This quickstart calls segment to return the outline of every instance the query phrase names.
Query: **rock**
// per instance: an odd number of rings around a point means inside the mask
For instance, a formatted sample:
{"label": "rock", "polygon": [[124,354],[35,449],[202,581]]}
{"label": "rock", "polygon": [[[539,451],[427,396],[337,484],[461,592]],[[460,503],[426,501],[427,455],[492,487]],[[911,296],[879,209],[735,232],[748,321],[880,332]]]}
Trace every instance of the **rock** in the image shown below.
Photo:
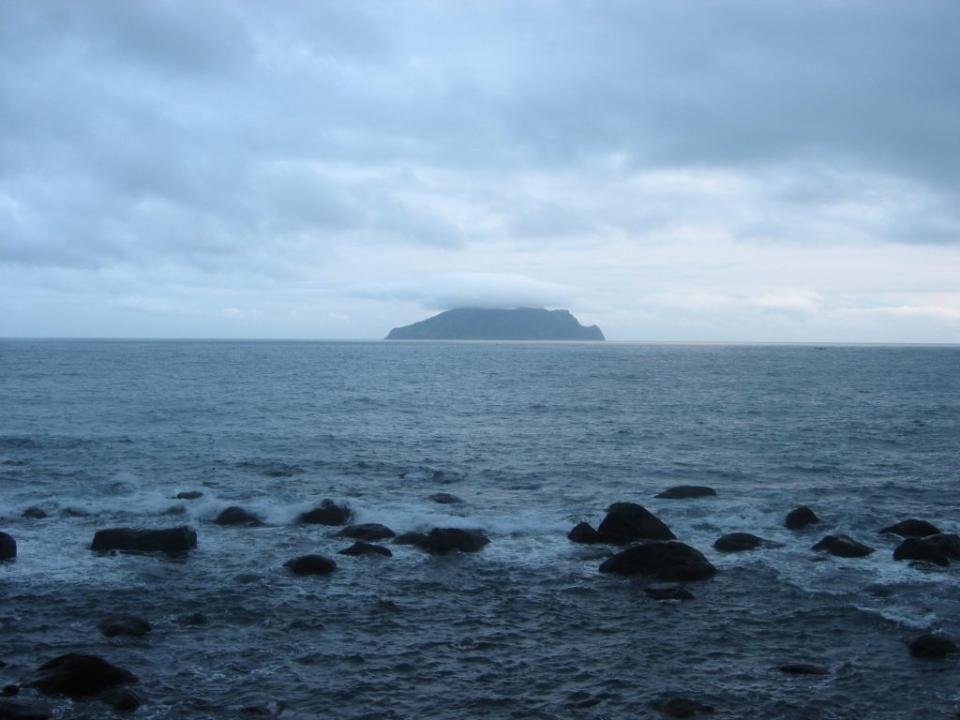
{"label": "rock", "polygon": [[206,625],[208,621],[205,615],[199,613],[194,613],[183,616],[178,620],[181,625],[192,626],[199,626]]}
{"label": "rock", "polygon": [[139,681],[135,675],[106,661],[98,656],[81,654],[66,654],[58,657],[40,666],[25,685],[34,688],[45,694],[81,697],[98,695],[110,688]]}
{"label": "rock", "polygon": [[437,493],[429,496],[429,499],[440,504],[461,504],[463,501],[457,496],[447,493]]}
{"label": "rock", "polygon": [[335,561],[320,555],[314,554],[308,554],[290,560],[283,565],[296,575],[326,575],[331,573],[335,570],[337,566]]}
{"label": "rock", "polygon": [[824,537],[821,541],[814,545],[812,549],[816,551],[826,551],[833,555],[846,558],[861,558],[873,553],[874,549],[860,543],[845,535],[829,535]]}
{"label": "rock", "polygon": [[0,692],[3,696],[8,697],[13,697],[18,695],[20,691],[20,687],[17,685],[12,684],[8,685],[5,685]]}
{"label": "rock", "polygon": [[713,714],[715,711],[713,707],[687,698],[677,697],[668,700],[668,701],[655,704],[652,707],[659,712],[669,717],[681,719],[688,718],[692,718],[698,715]]}
{"label": "rock", "polygon": [[935,539],[943,537],[935,535],[927,538],[908,537],[902,541],[894,551],[893,556],[894,560],[910,560],[928,562],[944,567],[950,565],[949,543]]}
{"label": "rock", "polygon": [[238,506],[232,506],[223,510],[217,517],[214,522],[219,525],[228,526],[235,526],[258,527],[265,525],[259,517],[248,511]]}
{"label": "rock", "polygon": [[4,532],[0,532],[0,561],[14,560],[17,556],[17,544],[14,538],[10,535]]}
{"label": "rock", "polygon": [[183,491],[176,494],[176,499],[185,500],[194,500],[203,497],[204,493],[200,491]]}
{"label": "rock", "polygon": [[89,512],[85,510],[77,508],[66,508],[60,511],[63,517],[84,518],[91,516]]}
{"label": "rock", "polygon": [[713,547],[720,552],[739,552],[757,549],[764,544],[763,539],[749,533],[738,532],[723,535],[714,543]]}
{"label": "rock", "polygon": [[171,555],[182,554],[197,546],[197,533],[186,525],[172,528],[152,530],[142,529],[117,528],[98,530],[95,535],[90,548],[95,551],[116,550],[138,552],[164,552]]}
{"label": "rock", "polygon": [[429,532],[423,540],[416,545],[422,549],[432,554],[446,554],[456,551],[468,553],[477,552],[491,542],[481,530],[450,528],[435,528]]}
{"label": "rock", "polygon": [[400,545],[419,545],[426,540],[427,534],[420,532],[406,532],[408,533],[403,533],[397,536],[393,539],[393,544]]}
{"label": "rock", "polygon": [[778,666],[779,671],[787,674],[800,675],[827,675],[830,673],[829,669],[822,666],[805,663],[789,663]]}
{"label": "rock", "polygon": [[338,505],[329,499],[324,499],[320,506],[302,514],[298,518],[297,522],[301,524],[319,524],[331,526],[338,526],[347,524],[352,516],[352,512],[347,505]]}
{"label": "rock", "polygon": [[152,628],[149,622],[145,619],[137,616],[129,615],[113,615],[105,618],[98,623],[98,627],[103,635],[107,637],[113,637],[121,635],[125,635],[137,637],[141,637],[151,632]]}
{"label": "rock", "polygon": [[928,522],[914,518],[910,518],[880,530],[880,533],[887,534],[894,534],[903,537],[923,537],[941,533],[940,529]]}
{"label": "rock", "polygon": [[365,523],[363,524],[351,525],[346,527],[334,536],[337,537],[344,537],[368,541],[373,541],[393,538],[396,534],[389,528],[381,524],[375,523]]}
{"label": "rock", "polygon": [[143,700],[140,695],[130,688],[121,687],[106,691],[100,699],[114,709],[120,712],[131,712],[139,707],[143,704]]}
{"label": "rock", "polygon": [[350,547],[338,551],[338,554],[353,556],[376,555],[387,557],[392,557],[392,552],[387,548],[377,545],[361,541],[357,541]]}
{"label": "rock", "polygon": [[671,540],[676,538],[668,526],[643,507],[634,503],[623,502],[615,503],[608,508],[606,516],[600,525],[598,531],[604,542],[619,544],[629,543],[638,540]]}
{"label": "rock", "polygon": [[581,522],[574,527],[568,534],[568,539],[575,543],[588,544],[603,543],[603,537],[587,522]]}
{"label": "rock", "polygon": [[687,499],[707,497],[717,495],[716,491],[712,488],[704,486],[696,486],[682,485],[672,487],[656,495],[655,498],[662,499]]}
{"label": "rock", "polygon": [[41,701],[25,700],[4,700],[0,702],[0,719],[5,720],[47,720],[52,717],[52,711],[49,705]]}
{"label": "rock", "polygon": [[683,543],[676,541],[649,541],[620,552],[602,563],[599,569],[603,573],[613,573],[626,576],[635,575],[644,575],[670,582],[703,580],[713,576],[717,570],[699,551]]}
{"label": "rock", "polygon": [[785,525],[788,529],[795,530],[803,529],[810,525],[819,523],[819,519],[813,511],[808,506],[801,506],[788,513],[785,520]]}
{"label": "rock", "polygon": [[47,513],[41,508],[36,506],[32,506],[25,509],[22,514],[22,517],[29,519],[43,519],[47,517]]}
{"label": "rock", "polygon": [[960,649],[955,642],[945,635],[934,633],[929,633],[917,637],[910,641],[909,645],[909,649],[911,656],[921,658],[932,658],[939,659],[944,657],[949,654],[957,653]]}
{"label": "rock", "polygon": [[672,584],[647,585],[644,589],[645,594],[654,599],[660,601],[673,600],[684,601],[695,600],[694,595],[682,585]]}

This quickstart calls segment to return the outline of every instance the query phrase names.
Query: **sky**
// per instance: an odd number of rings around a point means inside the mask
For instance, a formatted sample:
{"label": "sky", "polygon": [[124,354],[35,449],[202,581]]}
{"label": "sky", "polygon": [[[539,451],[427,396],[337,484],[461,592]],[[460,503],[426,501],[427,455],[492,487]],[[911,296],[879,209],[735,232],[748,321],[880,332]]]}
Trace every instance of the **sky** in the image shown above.
{"label": "sky", "polygon": [[955,0],[702,0],[487,0],[368,2],[193,0],[0,1],[0,337],[381,338],[391,329],[457,306],[569,308],[584,324],[599,324],[611,341],[960,342],[960,3]]}

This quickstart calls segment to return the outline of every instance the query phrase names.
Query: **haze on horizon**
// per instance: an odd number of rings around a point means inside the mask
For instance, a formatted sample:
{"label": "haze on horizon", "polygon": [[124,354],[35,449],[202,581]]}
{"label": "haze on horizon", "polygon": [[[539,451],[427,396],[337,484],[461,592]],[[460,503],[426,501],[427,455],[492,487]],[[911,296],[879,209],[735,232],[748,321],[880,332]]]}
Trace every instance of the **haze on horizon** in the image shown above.
{"label": "haze on horizon", "polygon": [[0,4],[0,336],[381,338],[388,330],[456,306],[569,308],[583,324],[598,324],[610,340],[960,342],[960,4],[954,0],[773,3],[763,0],[695,3],[569,0],[365,3],[150,0],[71,3],[40,1]]}

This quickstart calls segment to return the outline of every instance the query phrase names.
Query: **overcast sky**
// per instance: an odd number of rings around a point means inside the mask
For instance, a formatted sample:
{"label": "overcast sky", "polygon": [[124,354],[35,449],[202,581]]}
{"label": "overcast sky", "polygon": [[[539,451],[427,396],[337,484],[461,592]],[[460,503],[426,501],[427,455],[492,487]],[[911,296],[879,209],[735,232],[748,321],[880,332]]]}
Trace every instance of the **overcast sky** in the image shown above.
{"label": "overcast sky", "polygon": [[674,1],[480,0],[390,2],[84,1],[0,0],[0,336],[371,338],[444,309],[463,305],[565,307],[615,340],[856,341],[960,342],[960,3],[955,0]]}

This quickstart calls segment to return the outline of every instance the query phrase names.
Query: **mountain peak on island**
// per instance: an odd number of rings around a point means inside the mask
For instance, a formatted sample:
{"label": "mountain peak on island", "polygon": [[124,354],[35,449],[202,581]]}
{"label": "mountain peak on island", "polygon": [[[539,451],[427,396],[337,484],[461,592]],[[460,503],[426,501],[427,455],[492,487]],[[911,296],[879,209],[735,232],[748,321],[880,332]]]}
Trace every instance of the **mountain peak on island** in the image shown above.
{"label": "mountain peak on island", "polygon": [[542,308],[489,309],[484,308],[458,308],[443,312],[425,320],[391,330],[386,339],[391,340],[535,340],[558,341],[604,341],[604,335],[598,326],[583,326],[568,310],[549,310]]}

